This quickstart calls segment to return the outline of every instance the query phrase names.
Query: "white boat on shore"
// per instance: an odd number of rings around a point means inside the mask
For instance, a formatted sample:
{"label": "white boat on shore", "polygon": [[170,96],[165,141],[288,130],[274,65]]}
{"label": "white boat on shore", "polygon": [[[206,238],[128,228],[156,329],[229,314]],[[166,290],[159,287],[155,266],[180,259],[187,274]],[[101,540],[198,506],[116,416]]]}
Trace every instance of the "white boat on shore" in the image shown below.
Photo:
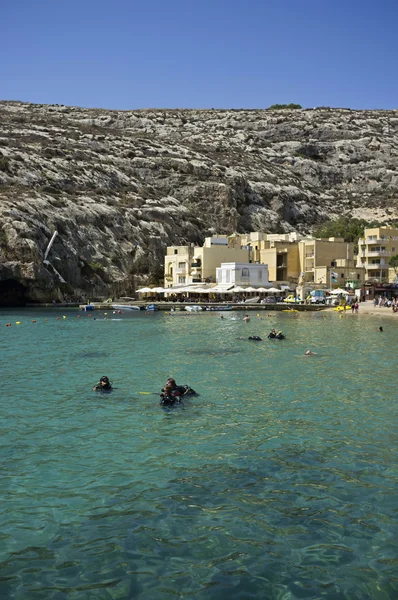
{"label": "white boat on shore", "polygon": [[112,304],[112,309],[117,310],[129,310],[138,311],[143,310],[144,307],[141,308],[140,306],[124,304]]}
{"label": "white boat on shore", "polygon": [[197,305],[189,305],[184,307],[187,312],[199,312],[203,310],[203,309],[201,306]]}

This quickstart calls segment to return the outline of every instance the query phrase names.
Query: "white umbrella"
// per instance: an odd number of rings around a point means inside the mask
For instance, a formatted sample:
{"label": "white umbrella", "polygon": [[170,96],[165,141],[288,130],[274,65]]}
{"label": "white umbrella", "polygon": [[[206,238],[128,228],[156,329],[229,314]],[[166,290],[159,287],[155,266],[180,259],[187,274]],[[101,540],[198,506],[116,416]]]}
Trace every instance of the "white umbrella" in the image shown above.
{"label": "white umbrella", "polygon": [[256,292],[259,290],[253,287],[250,286],[245,289],[244,290],[244,291],[249,292]]}
{"label": "white umbrella", "polygon": [[161,293],[165,292],[165,288],[161,287],[156,287],[151,290],[152,291],[156,293]]}
{"label": "white umbrella", "polygon": [[281,290],[280,289],[273,287],[272,287],[267,289],[267,292],[274,293],[280,292],[279,293],[283,290]]}
{"label": "white umbrella", "polygon": [[141,288],[137,290],[136,291],[136,292],[141,293],[147,293],[152,291],[152,289],[148,287],[143,287],[145,288]]}
{"label": "white umbrella", "polygon": [[341,294],[347,295],[351,294],[347,291],[341,288],[336,288],[338,289],[334,289],[333,292],[335,294]]}
{"label": "white umbrella", "polygon": [[268,291],[268,289],[263,287],[260,287],[255,291],[263,293]]}
{"label": "white umbrella", "polygon": [[235,287],[231,290],[230,291],[235,293],[236,292],[242,292],[246,291],[245,288],[244,288],[240,286],[237,286]]}

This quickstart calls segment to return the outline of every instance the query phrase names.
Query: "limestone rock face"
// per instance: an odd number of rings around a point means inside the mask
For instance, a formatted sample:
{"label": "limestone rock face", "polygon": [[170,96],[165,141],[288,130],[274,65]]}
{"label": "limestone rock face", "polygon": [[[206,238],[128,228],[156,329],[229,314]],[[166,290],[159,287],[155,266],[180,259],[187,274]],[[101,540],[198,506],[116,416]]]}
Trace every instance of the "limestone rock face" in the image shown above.
{"label": "limestone rock face", "polygon": [[[287,110],[159,110],[115,111],[29,104],[17,102],[1,102],[0,110],[0,303],[61,299],[67,295],[133,295],[136,284],[161,280],[165,249],[167,245],[202,244],[204,237],[216,233],[245,232],[259,230],[271,233],[296,230],[306,232],[326,219],[347,215],[382,221],[398,219],[398,111],[356,111],[341,109]],[[54,230],[58,234],[45,262],[44,255]]]}

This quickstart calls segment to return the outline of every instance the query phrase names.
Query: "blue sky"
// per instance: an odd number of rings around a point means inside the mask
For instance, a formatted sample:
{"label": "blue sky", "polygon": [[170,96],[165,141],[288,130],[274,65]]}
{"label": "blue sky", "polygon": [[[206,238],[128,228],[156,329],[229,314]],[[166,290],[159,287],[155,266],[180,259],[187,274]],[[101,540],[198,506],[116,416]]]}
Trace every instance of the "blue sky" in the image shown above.
{"label": "blue sky", "polygon": [[64,0],[0,0],[0,99],[122,109],[154,107],[237,108],[264,108],[272,104],[295,102],[307,107],[324,106],[359,108],[398,108],[398,34],[398,4],[397,0],[186,0]]}

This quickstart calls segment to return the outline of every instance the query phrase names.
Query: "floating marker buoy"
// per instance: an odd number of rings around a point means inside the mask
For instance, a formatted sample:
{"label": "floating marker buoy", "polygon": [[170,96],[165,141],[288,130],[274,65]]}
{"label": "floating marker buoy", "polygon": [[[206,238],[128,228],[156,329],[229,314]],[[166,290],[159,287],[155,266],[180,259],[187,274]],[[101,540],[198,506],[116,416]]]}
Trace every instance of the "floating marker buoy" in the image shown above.
{"label": "floating marker buoy", "polygon": [[109,313],[105,312],[104,315],[107,315]]}
{"label": "floating marker buoy", "polygon": [[32,323],[36,323],[36,320],[32,320]]}
{"label": "floating marker buoy", "polygon": [[63,315],[63,319],[66,319],[68,317],[64,316]]}
{"label": "floating marker buoy", "polygon": [[17,322],[15,323],[17,324],[21,324],[21,322],[19,321]]}

